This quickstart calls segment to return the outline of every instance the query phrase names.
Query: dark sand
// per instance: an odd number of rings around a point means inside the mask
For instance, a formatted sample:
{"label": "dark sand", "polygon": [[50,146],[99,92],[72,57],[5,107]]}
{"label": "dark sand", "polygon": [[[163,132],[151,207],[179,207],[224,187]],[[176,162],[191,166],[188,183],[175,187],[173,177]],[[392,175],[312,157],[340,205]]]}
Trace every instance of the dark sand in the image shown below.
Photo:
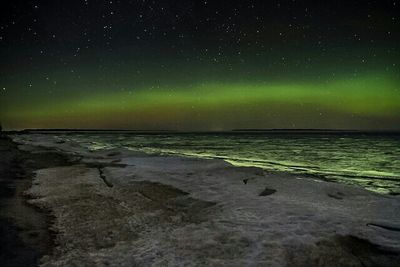
{"label": "dark sand", "polygon": [[31,187],[33,171],[42,168],[46,168],[54,166],[64,166],[69,164],[67,158],[59,154],[45,150],[39,153],[34,154],[18,150],[17,145],[6,136],[0,134],[0,244],[0,266],[37,266],[39,259],[44,255],[50,254],[52,250],[52,234],[49,228],[52,219],[47,211],[42,210],[27,203],[27,196],[23,193]]}

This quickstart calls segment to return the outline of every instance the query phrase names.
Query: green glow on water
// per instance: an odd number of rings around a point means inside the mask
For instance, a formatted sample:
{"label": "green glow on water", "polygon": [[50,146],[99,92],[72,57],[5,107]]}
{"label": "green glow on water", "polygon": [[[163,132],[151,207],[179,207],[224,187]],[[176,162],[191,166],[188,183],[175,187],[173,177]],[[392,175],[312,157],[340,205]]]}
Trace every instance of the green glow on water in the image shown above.
{"label": "green glow on water", "polygon": [[91,149],[107,148],[108,149],[121,148],[159,155],[175,155],[194,158],[216,159],[223,160],[235,166],[260,167],[271,173],[290,174],[297,178],[308,178],[316,180],[327,180],[352,185],[357,185],[376,192],[400,194],[400,168],[400,139],[398,135],[366,135],[360,134],[352,135],[338,134],[320,135],[240,134],[228,134],[224,133],[214,134],[170,134],[145,135],[139,134],[104,134],[96,137],[90,134],[74,138],[69,135],[65,137],[80,144],[84,147]]}

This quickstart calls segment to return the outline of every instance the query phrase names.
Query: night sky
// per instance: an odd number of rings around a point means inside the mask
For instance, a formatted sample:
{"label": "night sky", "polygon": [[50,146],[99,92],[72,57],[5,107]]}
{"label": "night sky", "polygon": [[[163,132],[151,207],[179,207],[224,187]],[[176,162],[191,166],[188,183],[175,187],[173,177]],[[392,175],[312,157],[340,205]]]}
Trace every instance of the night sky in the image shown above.
{"label": "night sky", "polygon": [[350,1],[308,1],[304,0],[278,1],[255,0],[251,1],[184,1],[170,0],[150,1],[48,0],[40,1],[4,0],[1,5],[0,30],[0,119],[5,129],[38,128],[86,128],[164,130],[227,130],[243,128],[310,128],[378,130],[400,130],[400,0]]}

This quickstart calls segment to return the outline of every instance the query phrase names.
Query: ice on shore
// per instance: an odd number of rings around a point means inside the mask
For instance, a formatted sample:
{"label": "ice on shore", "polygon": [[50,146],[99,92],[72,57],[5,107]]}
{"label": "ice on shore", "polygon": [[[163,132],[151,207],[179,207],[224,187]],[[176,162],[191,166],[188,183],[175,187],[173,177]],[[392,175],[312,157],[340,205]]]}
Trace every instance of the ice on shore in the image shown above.
{"label": "ice on shore", "polygon": [[43,259],[43,266],[93,265],[132,266],[363,266],[397,266],[400,259],[400,197],[382,195],[356,187],[281,174],[271,174],[256,168],[234,167],[222,160],[209,160],[168,156],[150,156],[125,150],[103,150],[89,151],[72,142],[62,142],[49,135],[15,136],[15,141],[21,143],[21,149],[35,150],[37,146],[55,149],[80,159],[74,166],[38,170],[29,194],[33,197],[31,203],[50,210],[55,217],[54,226],[57,247],[54,254]]}

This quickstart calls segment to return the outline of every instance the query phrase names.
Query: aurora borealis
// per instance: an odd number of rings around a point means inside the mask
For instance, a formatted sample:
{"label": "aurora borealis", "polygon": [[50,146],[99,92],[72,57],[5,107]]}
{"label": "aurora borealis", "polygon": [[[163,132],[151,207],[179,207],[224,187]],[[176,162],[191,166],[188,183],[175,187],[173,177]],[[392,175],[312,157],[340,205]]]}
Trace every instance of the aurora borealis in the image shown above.
{"label": "aurora borealis", "polygon": [[229,5],[221,1],[9,1],[2,10],[0,41],[1,52],[0,119],[6,129],[43,128],[89,128],[151,130],[227,130],[245,128],[303,128],[381,130],[400,130],[400,98],[399,53],[400,13],[397,1],[332,1],[321,3],[310,1],[231,1]]}

